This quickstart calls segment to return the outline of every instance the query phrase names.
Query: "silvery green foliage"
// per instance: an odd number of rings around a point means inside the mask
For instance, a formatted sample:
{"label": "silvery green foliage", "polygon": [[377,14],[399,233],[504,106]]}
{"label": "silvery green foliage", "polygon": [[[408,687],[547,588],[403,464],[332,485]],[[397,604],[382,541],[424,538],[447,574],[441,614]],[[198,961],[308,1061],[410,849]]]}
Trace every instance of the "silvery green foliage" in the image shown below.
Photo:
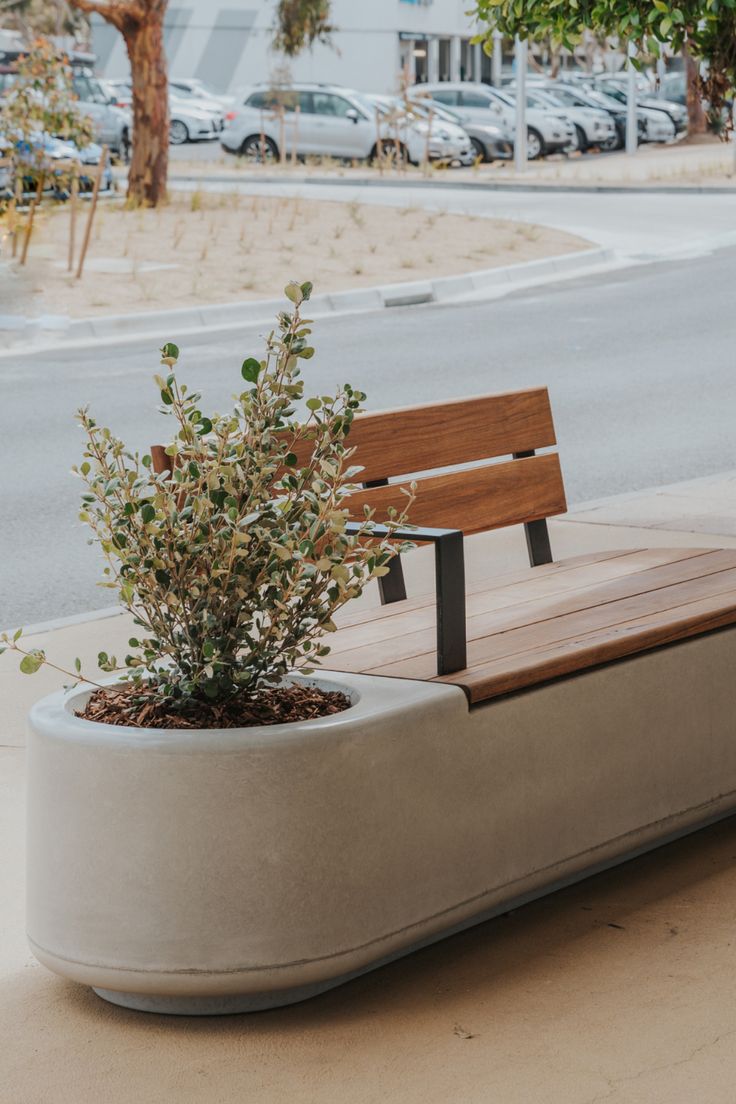
{"label": "silvery green foliage", "polygon": [[[300,418],[303,396],[300,363],[313,355],[308,320],[301,318],[301,305],[311,293],[311,284],[290,284],[285,291],[293,309],[280,313],[277,328],[268,336],[263,359],[248,358],[241,367],[246,386],[231,413],[204,415],[200,396],[178,381],[174,368],[180,351],[173,343],[161,349],[165,374],[156,377],[164,414],[175,423],[173,441],[165,448],[174,473],[154,474],[151,456],[131,453],[109,429],[98,426],[85,408],[77,415],[87,437],[83,463],[76,470],[86,484],[80,517],[91,529],[107,560],[105,586],[115,589],[142,631],[124,662],[138,680],[153,681],[167,698],[223,700],[240,691],[255,692],[297,668],[306,668],[329,653],[323,635],[334,630],[333,615],[346,601],[359,595],[369,578],[387,573],[386,563],[402,546],[371,536],[372,522],[367,515],[357,534],[346,534],[346,497],[355,487],[347,438],[352,420],[365,396],[346,384],[335,395],[308,398]],[[406,522],[406,509],[391,512],[390,530]],[[102,669],[117,669],[117,660],[101,653]]]}

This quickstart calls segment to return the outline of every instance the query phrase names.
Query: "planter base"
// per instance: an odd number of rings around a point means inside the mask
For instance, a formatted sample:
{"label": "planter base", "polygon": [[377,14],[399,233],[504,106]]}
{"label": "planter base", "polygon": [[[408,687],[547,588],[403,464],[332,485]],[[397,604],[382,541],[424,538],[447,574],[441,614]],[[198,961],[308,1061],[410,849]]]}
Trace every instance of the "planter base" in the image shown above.
{"label": "planter base", "polygon": [[123,992],[93,987],[93,992],[106,1001],[124,1008],[157,1014],[187,1016],[211,1016],[257,1012],[281,1007],[302,1001],[318,995],[340,984],[344,978],[316,984],[281,992],[268,992],[260,994],[227,995],[210,997],[192,997],[158,996],[136,993]]}
{"label": "planter base", "polygon": [[213,1015],[274,1008],[307,999],[415,950],[736,812],[736,628],[729,628],[469,709],[459,687],[401,679],[329,674],[330,686],[348,690],[356,703],[344,712],[295,726],[202,732],[121,729],[79,720],[72,711],[84,692],[48,698],[33,710],[29,745],[28,930],[31,949],[42,964],[123,1007],[166,1014]]}

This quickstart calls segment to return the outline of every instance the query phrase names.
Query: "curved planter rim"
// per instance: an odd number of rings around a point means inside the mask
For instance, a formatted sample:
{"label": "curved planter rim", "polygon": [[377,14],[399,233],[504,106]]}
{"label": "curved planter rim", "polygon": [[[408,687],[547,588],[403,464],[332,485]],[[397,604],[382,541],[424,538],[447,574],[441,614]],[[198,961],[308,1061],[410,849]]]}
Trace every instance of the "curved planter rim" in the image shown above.
{"label": "curved planter rim", "polygon": [[[77,716],[76,710],[82,708],[95,688],[90,683],[81,683],[71,688],[54,692],[36,701],[29,711],[29,723],[37,733],[51,735],[57,740],[137,747],[145,745],[160,750],[224,750],[229,746],[238,747],[300,740],[309,735],[338,735],[348,719],[351,723],[363,712],[367,713],[365,700],[350,676],[332,672],[307,676],[296,672],[288,676],[287,681],[298,682],[345,694],[351,702],[348,708],[336,713],[297,722],[289,721],[275,724],[224,728],[178,728],[132,727],[100,722]],[[100,680],[101,685],[112,686],[121,681],[118,675]],[[369,712],[376,710],[374,702]]]}

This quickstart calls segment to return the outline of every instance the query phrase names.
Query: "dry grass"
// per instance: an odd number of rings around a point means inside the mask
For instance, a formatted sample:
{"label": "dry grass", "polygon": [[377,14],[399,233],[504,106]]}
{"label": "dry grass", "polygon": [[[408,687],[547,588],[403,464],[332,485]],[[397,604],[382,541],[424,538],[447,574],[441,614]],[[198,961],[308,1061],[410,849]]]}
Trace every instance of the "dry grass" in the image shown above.
{"label": "dry grass", "polygon": [[[583,249],[589,244],[562,232],[510,222],[419,210],[269,196],[239,196],[197,191],[173,194],[170,205],[156,211],[126,209],[122,203],[101,209],[82,284],[68,277],[63,264],[67,250],[68,212],[62,209],[40,218],[27,270],[20,278],[34,313],[59,313],[79,317],[274,297],[289,279],[312,279],[318,292],[454,274]],[[156,269],[155,264],[176,266]]]}

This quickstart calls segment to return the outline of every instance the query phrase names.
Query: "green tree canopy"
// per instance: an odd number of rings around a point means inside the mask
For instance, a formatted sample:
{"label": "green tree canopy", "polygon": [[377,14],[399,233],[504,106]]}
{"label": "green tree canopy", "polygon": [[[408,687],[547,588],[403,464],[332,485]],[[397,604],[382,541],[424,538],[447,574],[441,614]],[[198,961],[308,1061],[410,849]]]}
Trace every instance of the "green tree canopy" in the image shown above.
{"label": "green tree canopy", "polygon": [[306,48],[311,48],[315,42],[329,43],[331,34],[334,29],[330,23],[330,0],[279,0],[277,7],[273,43],[276,50],[290,58],[294,58]]}
{"label": "green tree canopy", "polygon": [[571,49],[578,43],[587,28],[601,35],[616,37],[622,45],[633,41],[641,55],[658,56],[664,43],[677,53],[685,46],[694,57],[708,64],[708,72],[701,80],[701,92],[710,101],[712,110],[720,111],[726,98],[736,84],[736,0],[622,0],[475,0],[474,14],[481,28],[476,39],[491,49],[494,28],[506,35],[535,40],[547,38]]}

